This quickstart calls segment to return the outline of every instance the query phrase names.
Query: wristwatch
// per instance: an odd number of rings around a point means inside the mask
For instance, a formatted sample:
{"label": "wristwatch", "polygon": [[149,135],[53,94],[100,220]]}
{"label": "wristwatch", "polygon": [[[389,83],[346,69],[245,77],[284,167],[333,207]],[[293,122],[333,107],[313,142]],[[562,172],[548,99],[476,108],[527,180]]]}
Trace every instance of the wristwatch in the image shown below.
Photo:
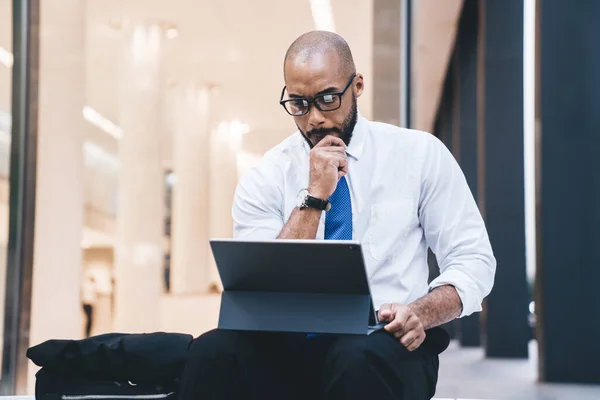
{"label": "wristwatch", "polygon": [[329,211],[331,208],[331,203],[327,200],[319,199],[315,197],[311,196],[307,189],[302,189],[299,193],[297,200],[297,207],[301,209],[307,208],[311,208],[323,211]]}

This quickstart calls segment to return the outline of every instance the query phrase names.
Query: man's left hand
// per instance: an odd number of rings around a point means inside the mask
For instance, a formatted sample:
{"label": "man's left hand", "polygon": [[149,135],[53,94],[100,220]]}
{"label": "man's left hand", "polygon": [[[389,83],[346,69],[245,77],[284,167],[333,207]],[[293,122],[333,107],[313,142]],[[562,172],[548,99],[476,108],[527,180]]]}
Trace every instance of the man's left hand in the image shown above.
{"label": "man's left hand", "polygon": [[383,321],[390,322],[383,328],[401,341],[399,342],[406,347],[409,351],[413,351],[419,347],[424,341],[426,336],[424,328],[418,316],[412,310],[409,306],[396,303],[382,305],[378,312],[378,317],[379,321]]}

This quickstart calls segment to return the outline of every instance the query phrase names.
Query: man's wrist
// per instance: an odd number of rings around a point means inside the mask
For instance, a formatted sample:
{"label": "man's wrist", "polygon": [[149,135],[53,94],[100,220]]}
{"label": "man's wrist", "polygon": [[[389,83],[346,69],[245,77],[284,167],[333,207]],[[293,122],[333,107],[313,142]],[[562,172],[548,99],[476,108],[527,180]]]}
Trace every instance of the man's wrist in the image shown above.
{"label": "man's wrist", "polygon": [[307,189],[308,192],[311,196],[321,200],[327,200],[329,196],[321,190],[317,189],[319,188],[311,187],[309,184],[309,186]]}
{"label": "man's wrist", "polygon": [[320,218],[321,215],[323,211],[315,208],[309,207],[296,207],[296,209],[304,214],[308,215],[312,215],[316,216]]}
{"label": "man's wrist", "polygon": [[450,285],[444,285],[434,289],[424,296],[407,306],[419,319],[426,330],[435,327],[456,319],[461,313],[462,303],[454,286]]}
{"label": "man's wrist", "polygon": [[300,192],[298,201],[297,206],[301,209],[310,208],[315,209],[321,211],[327,211],[330,209],[331,205],[326,197],[320,197],[314,194],[308,189],[305,189]]}
{"label": "man's wrist", "polygon": [[407,307],[419,320],[423,325],[423,326],[427,325],[424,323],[427,321],[423,321],[423,313],[419,306],[413,302],[413,303],[408,304]]}

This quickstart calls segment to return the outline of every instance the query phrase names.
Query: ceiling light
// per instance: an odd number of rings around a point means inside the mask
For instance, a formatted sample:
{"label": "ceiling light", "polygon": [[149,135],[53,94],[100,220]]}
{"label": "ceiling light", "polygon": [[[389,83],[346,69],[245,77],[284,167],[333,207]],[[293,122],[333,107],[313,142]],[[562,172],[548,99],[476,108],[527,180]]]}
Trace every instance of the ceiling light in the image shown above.
{"label": "ceiling light", "polygon": [[13,65],[14,57],[13,59],[13,54],[4,48],[0,46],[0,62],[8,68],[11,68]]}
{"label": "ceiling light", "polygon": [[169,39],[175,39],[178,35],[178,30],[175,28],[170,28],[166,30],[166,37]]}
{"label": "ceiling light", "polygon": [[122,138],[123,134],[123,130],[111,121],[106,118],[90,106],[85,106],[82,111],[83,113],[84,119],[97,127],[114,138],[118,140]]}
{"label": "ceiling light", "polygon": [[309,0],[311,8],[315,29],[319,30],[335,32],[335,26],[333,13],[331,4],[330,0]]}

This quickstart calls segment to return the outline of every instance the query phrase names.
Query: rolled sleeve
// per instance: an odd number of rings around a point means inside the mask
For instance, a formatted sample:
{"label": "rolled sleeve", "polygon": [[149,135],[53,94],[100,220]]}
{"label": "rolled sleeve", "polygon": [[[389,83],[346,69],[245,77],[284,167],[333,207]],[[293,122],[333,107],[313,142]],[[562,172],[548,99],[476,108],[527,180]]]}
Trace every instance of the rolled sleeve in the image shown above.
{"label": "rolled sleeve", "polygon": [[431,137],[425,152],[421,196],[419,204],[419,216],[427,243],[437,257],[441,275],[430,283],[429,290],[444,285],[451,285],[455,287],[462,302],[461,317],[480,311],[483,300],[491,291],[493,284],[496,267],[496,262],[483,219],[461,169],[448,149],[436,137]]}
{"label": "rolled sleeve", "polygon": [[233,202],[232,213],[234,225],[234,238],[238,239],[259,240],[267,240],[276,239],[284,226],[282,206],[283,202],[283,194],[277,181],[277,168],[270,168],[265,160],[259,166],[251,169],[242,177],[236,189]]}

